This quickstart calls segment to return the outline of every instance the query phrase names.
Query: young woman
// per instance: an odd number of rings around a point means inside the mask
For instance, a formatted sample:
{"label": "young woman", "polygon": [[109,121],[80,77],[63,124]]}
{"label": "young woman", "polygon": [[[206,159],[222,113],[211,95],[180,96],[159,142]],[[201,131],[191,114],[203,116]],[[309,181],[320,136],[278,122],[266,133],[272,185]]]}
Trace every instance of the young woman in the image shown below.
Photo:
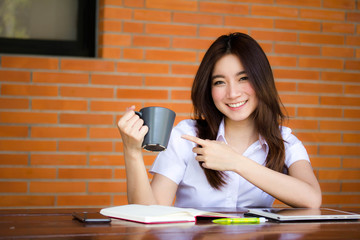
{"label": "young woman", "polygon": [[149,182],[142,156],[141,143],[148,129],[134,112],[134,107],[130,107],[118,123],[124,146],[124,155],[127,175],[128,203],[172,205],[176,196],[175,207],[271,207],[275,198],[293,207],[307,207],[316,208],[321,205],[321,190],[311,167],[308,155],[302,143],[292,134],[290,129],[282,126],[284,116],[281,110],[281,103],[275,86],[272,70],[265,54],[257,42],[248,35],[241,33],[220,36],[210,47],[204,56],[194,80],[191,96],[194,108],[194,119],[181,121],[172,131],[167,150],[159,154],[150,171],[153,175],[153,181]]}

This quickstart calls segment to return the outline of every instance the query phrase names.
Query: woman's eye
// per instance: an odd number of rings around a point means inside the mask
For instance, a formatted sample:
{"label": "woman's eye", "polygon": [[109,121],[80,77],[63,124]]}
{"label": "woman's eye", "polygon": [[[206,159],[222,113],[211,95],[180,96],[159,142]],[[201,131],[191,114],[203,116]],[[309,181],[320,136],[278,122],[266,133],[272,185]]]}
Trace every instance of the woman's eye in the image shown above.
{"label": "woman's eye", "polygon": [[241,81],[245,81],[249,79],[247,78],[249,77],[246,76],[242,77],[239,79]]}
{"label": "woman's eye", "polygon": [[216,85],[220,85],[224,83],[223,81],[214,81],[213,85],[216,86]]}

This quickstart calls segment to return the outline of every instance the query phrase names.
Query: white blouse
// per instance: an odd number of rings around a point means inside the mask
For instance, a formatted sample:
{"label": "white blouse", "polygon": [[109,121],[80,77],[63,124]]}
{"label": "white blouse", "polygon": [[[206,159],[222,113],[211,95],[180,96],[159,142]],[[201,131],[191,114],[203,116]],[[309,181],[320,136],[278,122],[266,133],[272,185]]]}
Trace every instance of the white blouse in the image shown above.
{"label": "white blouse", "polygon": [[[167,150],[159,154],[153,164],[150,170],[152,174],[157,173],[167,177],[179,185],[176,194],[175,207],[191,207],[195,208],[212,207],[240,208],[243,207],[271,207],[274,201],[273,197],[252,184],[235,172],[230,171],[226,171],[226,180],[227,184],[219,190],[214,189],[209,185],[204,172],[195,158],[196,154],[191,151],[196,144],[180,137],[185,134],[196,136],[195,121],[189,119],[180,122],[172,131]],[[304,146],[291,132],[291,128],[282,127],[282,136],[285,141],[285,164],[288,168],[295,162],[301,160],[306,160],[310,162],[308,155]],[[267,144],[261,136],[259,140],[254,143],[245,151],[243,155],[264,166],[268,150]],[[226,142],[225,137],[224,121],[222,121],[219,128],[217,140]]]}

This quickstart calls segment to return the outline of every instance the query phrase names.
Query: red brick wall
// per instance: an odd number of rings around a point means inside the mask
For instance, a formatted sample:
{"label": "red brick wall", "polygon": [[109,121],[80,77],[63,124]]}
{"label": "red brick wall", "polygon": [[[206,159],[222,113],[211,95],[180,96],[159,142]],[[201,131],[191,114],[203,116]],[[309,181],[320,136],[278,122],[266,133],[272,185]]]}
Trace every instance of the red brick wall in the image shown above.
{"label": "red brick wall", "polygon": [[[91,206],[100,207],[127,203],[124,165],[121,140],[115,124],[128,105],[135,104],[137,108],[150,105],[159,105],[169,107],[177,112],[177,121],[188,117],[191,111],[190,90],[192,79],[205,50],[218,35],[234,31],[245,32],[257,39],[267,53],[273,68],[277,86],[290,117],[289,125],[304,143],[311,157],[314,170],[321,184],[323,195],[323,205],[334,207],[360,207],[360,4],[353,0],[232,0],[226,1],[195,0],[102,0],[99,7],[98,59],[2,54],[0,60],[0,208],[21,207],[76,207]],[[145,163],[150,166],[154,158],[153,154],[145,153]]]}

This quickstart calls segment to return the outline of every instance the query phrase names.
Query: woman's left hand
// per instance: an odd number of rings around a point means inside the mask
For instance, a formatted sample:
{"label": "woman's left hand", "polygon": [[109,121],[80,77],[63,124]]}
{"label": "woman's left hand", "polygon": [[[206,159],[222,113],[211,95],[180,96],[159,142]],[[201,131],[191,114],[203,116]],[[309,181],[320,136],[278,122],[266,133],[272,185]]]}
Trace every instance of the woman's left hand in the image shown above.
{"label": "woman's left hand", "polygon": [[199,146],[193,148],[193,152],[197,154],[195,159],[200,162],[201,162],[203,167],[214,170],[223,171],[232,171],[236,169],[236,166],[240,159],[241,155],[234,151],[230,146],[223,142],[211,140],[204,140],[194,136],[186,135],[182,135],[182,138],[191,141],[195,143]]}

